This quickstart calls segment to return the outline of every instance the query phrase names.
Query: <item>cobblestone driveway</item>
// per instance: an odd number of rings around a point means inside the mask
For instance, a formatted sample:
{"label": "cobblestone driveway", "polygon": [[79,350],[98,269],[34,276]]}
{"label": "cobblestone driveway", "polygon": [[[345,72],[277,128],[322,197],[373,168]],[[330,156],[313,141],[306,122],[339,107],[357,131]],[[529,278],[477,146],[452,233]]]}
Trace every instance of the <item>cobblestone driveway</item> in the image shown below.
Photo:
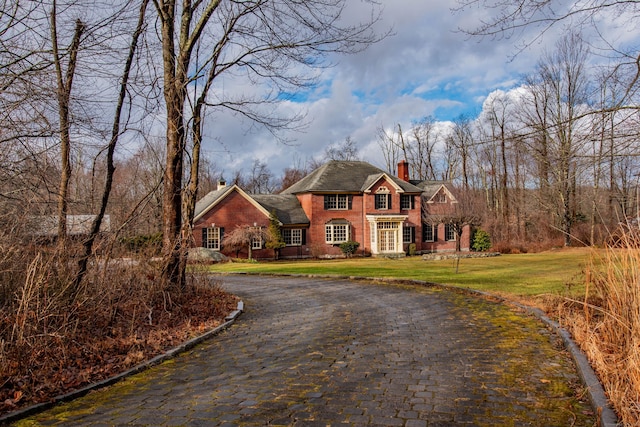
{"label": "cobblestone driveway", "polygon": [[595,419],[585,397],[575,394],[578,377],[569,356],[557,344],[557,339],[538,320],[514,312],[506,306],[463,294],[422,287],[319,279],[243,276],[223,276],[223,287],[243,298],[246,310],[231,328],[182,356],[110,387],[23,421],[25,425],[80,425],[249,426],[272,425],[321,426],[404,426],[408,427],[465,425],[484,426],[593,426]]}

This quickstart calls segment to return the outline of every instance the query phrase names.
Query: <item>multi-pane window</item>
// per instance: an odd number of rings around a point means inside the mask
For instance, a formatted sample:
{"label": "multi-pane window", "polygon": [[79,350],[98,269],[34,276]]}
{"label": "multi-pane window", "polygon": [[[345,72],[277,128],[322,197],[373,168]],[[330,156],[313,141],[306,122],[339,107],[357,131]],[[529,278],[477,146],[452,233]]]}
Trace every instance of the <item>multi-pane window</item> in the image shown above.
{"label": "multi-pane window", "polygon": [[302,246],[302,229],[281,229],[282,236],[284,241],[287,246]]}
{"label": "multi-pane window", "polygon": [[375,209],[380,210],[386,210],[391,209],[391,194],[385,194],[387,193],[383,194],[376,194],[375,197]]}
{"label": "multi-pane window", "polygon": [[400,206],[402,210],[409,210],[414,209],[414,197],[415,196],[411,195],[402,194],[400,198]]}
{"label": "multi-pane window", "polygon": [[221,234],[221,227],[211,227],[209,228],[202,228],[202,246],[209,249],[220,250]]}
{"label": "multi-pane window", "polygon": [[454,226],[451,224],[445,224],[445,240],[448,241],[455,241],[456,239],[456,235]]}
{"label": "multi-pane window", "polygon": [[349,207],[349,196],[345,194],[330,194],[324,196],[324,210],[347,210]]}
{"label": "multi-pane window", "polygon": [[349,225],[345,223],[331,223],[325,225],[325,231],[326,243],[332,244],[346,242],[349,236]]}
{"label": "multi-pane window", "polygon": [[413,226],[406,226],[404,227],[403,228],[403,243],[414,243],[415,239],[415,227]]}
{"label": "multi-pane window", "polygon": [[447,198],[445,193],[444,192],[440,192],[434,196],[434,202],[437,203],[447,203]]}
{"label": "multi-pane window", "polygon": [[253,249],[262,249],[263,242],[261,237],[253,237],[251,243],[252,250]]}
{"label": "multi-pane window", "polygon": [[426,242],[432,242],[437,241],[437,225],[435,224],[423,224],[423,241]]}
{"label": "multi-pane window", "polygon": [[378,222],[378,226],[377,227],[379,230],[384,229],[397,229],[399,225],[399,223],[390,221],[380,221],[382,222]]}

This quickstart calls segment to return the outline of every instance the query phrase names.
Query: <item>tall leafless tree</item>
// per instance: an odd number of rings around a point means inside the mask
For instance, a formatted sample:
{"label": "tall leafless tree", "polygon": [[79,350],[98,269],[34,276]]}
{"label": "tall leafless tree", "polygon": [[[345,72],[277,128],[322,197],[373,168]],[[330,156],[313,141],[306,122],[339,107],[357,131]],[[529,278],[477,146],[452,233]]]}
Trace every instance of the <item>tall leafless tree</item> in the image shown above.
{"label": "tall leafless tree", "polygon": [[[60,149],[61,155],[61,174],[58,195],[58,206],[57,210],[58,220],[57,236],[60,243],[64,247],[67,237],[68,188],[71,177],[71,169],[70,156],[71,146],[70,123],[70,105],[73,82],[76,72],[76,67],[81,38],[86,28],[84,23],[80,19],[76,20],[74,32],[69,46],[64,54],[59,44],[57,0],[53,0],[50,13],[50,21],[52,52],[55,71],[57,88],[56,92],[58,105]],[[67,58],[65,71],[63,61],[65,57]]]}
{"label": "tall leafless tree", "polygon": [[528,99],[531,103],[529,109],[530,126],[535,132],[533,152],[539,154],[538,163],[543,166],[540,177],[544,188],[547,180],[552,180],[552,199],[543,202],[556,206],[559,219],[559,226],[564,235],[566,247],[571,245],[571,231],[574,220],[575,184],[578,165],[578,156],[581,152],[584,133],[580,134],[580,118],[584,116],[584,108],[588,102],[588,77],[585,69],[588,52],[587,47],[576,34],[565,36],[557,45],[555,51],[547,54],[538,64],[536,81],[528,87],[529,93]]}
{"label": "tall leafless tree", "polygon": [[[372,28],[379,15],[374,14],[361,23],[347,24],[340,20],[347,3],[343,0],[297,2],[286,0],[275,2],[264,0],[245,2],[215,0],[178,2],[174,0],[153,0],[159,21],[162,51],[164,97],[166,112],[166,160],[164,180],[163,223],[163,252],[164,258],[163,279],[170,286],[180,289],[184,286],[185,258],[186,245],[183,227],[183,178],[185,155],[188,145],[188,121],[202,115],[191,110],[192,101],[189,97],[189,85],[203,79],[207,82],[202,89],[202,104],[212,109],[227,108],[274,131],[292,124],[291,117],[278,116],[272,108],[264,108],[266,102],[272,104],[278,101],[280,93],[307,86],[317,78],[317,74],[307,71],[328,65],[323,59],[331,53],[347,53],[359,51],[379,39]],[[211,88],[220,77],[232,73],[244,75],[248,81],[267,81],[277,90],[270,95],[253,98],[246,93],[230,99],[222,92],[212,97]],[[197,172],[198,156],[191,156],[191,170]],[[191,188],[189,198],[196,194]]]}

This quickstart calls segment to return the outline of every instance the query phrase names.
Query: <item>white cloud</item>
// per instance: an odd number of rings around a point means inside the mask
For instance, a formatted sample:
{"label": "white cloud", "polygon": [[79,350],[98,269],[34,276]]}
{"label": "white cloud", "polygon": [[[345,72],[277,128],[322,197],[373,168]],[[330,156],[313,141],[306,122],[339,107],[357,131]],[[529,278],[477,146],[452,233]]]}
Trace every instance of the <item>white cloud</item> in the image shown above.
{"label": "white cloud", "polygon": [[[486,100],[500,93],[508,95],[517,87],[523,74],[532,72],[542,52],[552,49],[561,27],[546,33],[544,37],[515,56],[514,40],[486,40],[471,39],[457,30],[461,27],[471,28],[482,18],[488,19],[490,11],[477,8],[464,13],[451,14],[451,9],[456,6],[456,0],[439,1],[431,0],[383,0],[384,10],[380,30],[393,28],[394,34],[357,55],[336,57],[337,66],[322,72],[322,83],[306,102],[288,103],[279,108],[306,111],[311,122],[304,132],[287,134],[296,143],[290,146],[278,145],[270,134],[260,129],[246,134],[247,126],[228,114],[216,116],[210,126],[210,137],[217,137],[221,143],[213,142],[209,149],[217,155],[227,171],[249,166],[254,157],[266,162],[273,173],[279,175],[284,168],[309,158],[321,156],[329,144],[342,142],[349,135],[355,140],[364,158],[381,166],[383,161],[377,158],[376,128],[381,125],[389,127],[399,123],[408,128],[412,121],[432,114],[444,120],[451,119],[461,112],[479,115]],[[368,2],[348,2],[346,21],[357,21],[369,6]],[[637,39],[637,33],[625,32],[624,26],[609,24],[611,37]],[[619,17],[615,24],[626,22]]]}

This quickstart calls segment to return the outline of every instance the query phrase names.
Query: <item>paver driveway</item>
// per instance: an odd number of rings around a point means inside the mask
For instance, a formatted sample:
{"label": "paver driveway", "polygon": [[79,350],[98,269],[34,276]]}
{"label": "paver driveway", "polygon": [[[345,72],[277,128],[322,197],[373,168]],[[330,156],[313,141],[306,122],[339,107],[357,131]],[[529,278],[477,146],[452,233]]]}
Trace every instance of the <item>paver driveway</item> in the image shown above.
{"label": "paver driveway", "polygon": [[195,425],[210,426],[293,425],[307,426],[364,425],[397,426],[504,425],[525,426],[591,426],[596,422],[588,404],[576,396],[577,373],[567,354],[556,345],[556,338],[537,320],[514,312],[506,306],[464,294],[416,286],[403,286],[322,279],[243,276],[223,276],[223,286],[243,298],[246,311],[231,328],[180,357],[110,387],[24,421],[30,425]]}

